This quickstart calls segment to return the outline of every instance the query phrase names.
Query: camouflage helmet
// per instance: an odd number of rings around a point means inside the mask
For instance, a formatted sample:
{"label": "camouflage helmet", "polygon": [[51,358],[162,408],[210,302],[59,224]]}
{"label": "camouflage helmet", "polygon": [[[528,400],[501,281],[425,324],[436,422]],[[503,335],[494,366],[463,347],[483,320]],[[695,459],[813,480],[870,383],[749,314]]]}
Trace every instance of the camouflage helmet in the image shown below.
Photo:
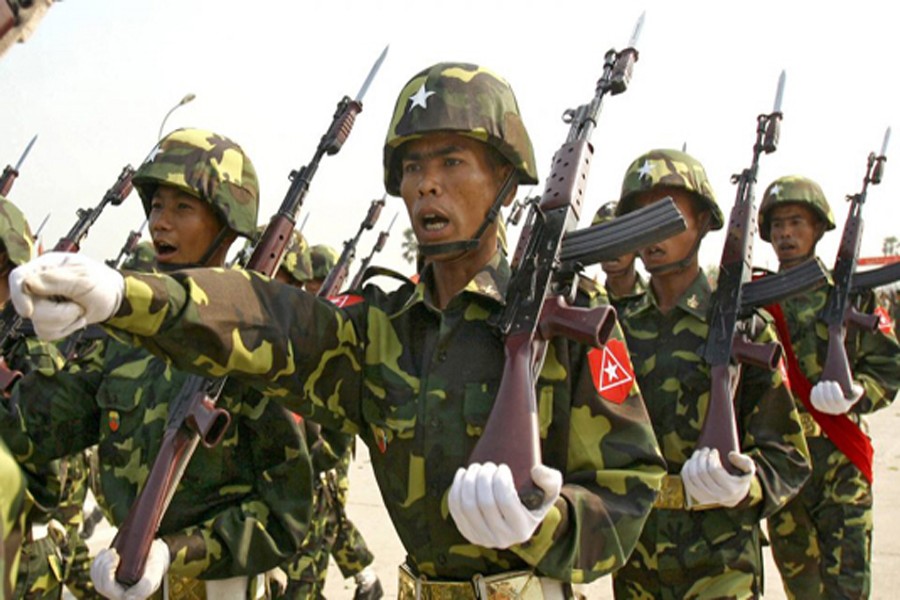
{"label": "camouflage helmet", "polygon": [[34,238],[27,221],[22,212],[10,201],[0,195],[0,240],[4,245],[10,262],[16,265],[21,265],[31,260],[34,249]]}
{"label": "camouflage helmet", "polygon": [[156,266],[156,253],[152,242],[145,240],[137,244],[134,250],[122,264],[122,269],[143,272],[150,272],[154,270]]}
{"label": "camouflage helmet", "polygon": [[313,278],[313,267],[309,245],[300,232],[295,229],[292,233],[291,239],[282,260],[281,267],[294,279],[298,282],[303,283]]}
{"label": "camouflage helmet", "polygon": [[714,193],[704,168],[700,162],[685,152],[668,149],[654,149],[640,156],[631,163],[626,172],[623,182],[617,214],[624,214],[634,210],[633,202],[639,193],[661,185],[684,189],[699,198],[709,210],[712,217],[710,230],[720,230],[724,224],[723,214],[716,202]]}
{"label": "camouflage helmet", "polygon": [[502,78],[484,67],[466,63],[438,63],[413,76],[402,89],[396,103],[384,146],[383,160],[385,187],[388,193],[398,197],[401,178],[400,158],[396,151],[403,144],[429,133],[444,132],[456,133],[483,142],[496,149],[516,170],[521,184],[537,184],[537,176],[533,148],[520,114],[518,104],[510,85]]}
{"label": "camouflage helmet", "polygon": [[592,219],[591,226],[598,225],[612,220],[616,215],[618,205],[618,201],[611,201],[602,205],[597,211]]}
{"label": "camouflage helmet", "polygon": [[329,273],[336,264],[339,258],[335,249],[325,244],[320,244],[310,247],[310,257],[312,268],[312,279],[321,280],[326,279]]}
{"label": "camouflage helmet", "polygon": [[141,198],[145,212],[149,216],[152,197],[158,185],[167,184],[209,202],[231,230],[246,237],[252,236],[256,227],[259,202],[259,187],[256,172],[249,158],[237,144],[225,137],[212,132],[195,129],[179,129],[169,134],[159,142],[145,162],[138,169],[131,179]]}
{"label": "camouflage helmet", "polygon": [[772,182],[766,189],[758,213],[758,219],[760,235],[764,241],[770,242],[770,236],[771,224],[768,218],[769,211],[778,204],[794,203],[806,205],[825,223],[826,231],[834,230],[836,226],[832,211],[823,191],[816,182],[808,178],[800,176],[783,176]]}

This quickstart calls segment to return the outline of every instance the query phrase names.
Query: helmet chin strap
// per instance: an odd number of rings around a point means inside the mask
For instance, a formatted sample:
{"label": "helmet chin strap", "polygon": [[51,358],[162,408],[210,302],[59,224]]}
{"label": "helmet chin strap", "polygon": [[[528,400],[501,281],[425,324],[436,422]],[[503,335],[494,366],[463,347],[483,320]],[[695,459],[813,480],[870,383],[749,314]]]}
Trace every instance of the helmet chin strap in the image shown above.
{"label": "helmet chin strap", "polygon": [[688,254],[680,260],[650,268],[645,266],[649,274],[654,275],[658,275],[684,269],[692,263],[698,252],[703,239],[710,229],[710,220],[709,213],[706,213],[697,237]]}
{"label": "helmet chin strap", "polygon": [[514,168],[506,178],[479,229],[475,233],[472,239],[433,244],[422,244],[418,246],[419,253],[425,257],[439,255],[454,252],[460,252],[464,254],[474,249],[479,245],[481,237],[489,226],[496,220],[505,199],[517,181],[516,172]]}
{"label": "helmet chin strap", "polygon": [[197,262],[185,263],[157,263],[158,270],[165,273],[186,269],[209,267],[208,262],[219,249],[224,239],[230,231],[227,226],[223,226],[202,256]]}

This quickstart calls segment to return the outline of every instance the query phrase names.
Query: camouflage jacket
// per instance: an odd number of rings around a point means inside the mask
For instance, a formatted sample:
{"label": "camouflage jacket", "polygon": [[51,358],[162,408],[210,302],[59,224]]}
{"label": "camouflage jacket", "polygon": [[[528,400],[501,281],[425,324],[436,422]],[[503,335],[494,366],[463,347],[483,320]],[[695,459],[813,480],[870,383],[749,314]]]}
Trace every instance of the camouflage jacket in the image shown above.
{"label": "camouflage jacket", "polygon": [[[260,573],[277,565],[295,553],[303,539],[309,517],[311,476],[308,453],[297,421],[280,406],[252,390],[228,383],[220,401],[234,416],[222,442],[211,449],[197,448],[158,530],[172,552],[171,572],[184,577],[219,578]],[[187,376],[145,351],[102,337],[88,353],[51,378],[35,371],[21,381],[12,395],[20,410],[0,413],[0,432],[17,455],[37,464],[99,444],[100,481],[108,515],[119,525],[144,483],[159,449],[170,406]]]}
{"label": "camouflage jacket", "polygon": [[647,284],[640,273],[636,273],[636,278],[633,287],[628,293],[618,296],[613,293],[611,289],[607,288],[610,303],[615,307],[618,313],[622,313],[627,310],[631,304],[641,299],[647,293]]}
{"label": "camouflage jacket", "polygon": [[[710,308],[711,290],[706,276],[702,271],[668,314],[662,314],[651,290],[629,308],[622,320],[639,383],[645,392],[645,401],[670,474],[678,474],[695,449],[707,409],[710,392],[709,366],[701,359],[703,346],[708,334],[707,314]],[[735,399],[741,450],[756,462],[757,472],[748,497],[734,509],[705,512],[716,513],[740,511],[751,506],[756,510],[743,511],[747,520],[754,521],[771,514],[797,493],[809,474],[808,451],[792,396],[785,384],[780,369],[773,372],[745,365]],[[765,343],[778,338],[768,315],[754,317],[754,341]]]}
{"label": "camouflage jacket", "polygon": [[18,571],[19,560],[25,525],[26,483],[22,472],[9,450],[0,437],[0,598],[12,598],[12,592],[15,587],[15,581]]}
{"label": "camouflage jacket", "polygon": [[[370,285],[359,295],[342,296],[331,302],[251,273],[196,269],[171,276],[133,275],[126,277],[126,300],[108,325],[134,334],[136,341],[174,360],[179,367],[214,374],[229,372],[325,426],[358,435],[368,445],[381,494],[413,569],[430,578],[458,579],[532,567],[547,576],[589,582],[621,565],[632,550],[665,472],[638,388],[631,379],[611,401],[598,394],[586,348],[560,339],[551,341],[537,389],[544,462],[561,470],[566,481],[560,498],[529,542],[501,551],[471,545],[457,530],[447,508],[447,494],[457,468],[465,466],[493,404],[503,367],[504,353],[501,337],[486,321],[501,310],[511,271],[499,252],[442,311],[435,308],[428,290],[431,269],[426,269],[419,284],[407,283],[391,294]],[[618,330],[617,341],[628,359]]]}
{"label": "camouflage jacket", "polygon": [[[900,386],[900,344],[892,331],[863,332],[849,327],[845,344],[854,379],[864,387],[866,393],[851,409],[851,414],[864,415],[888,406],[893,400]],[[825,360],[828,337],[827,327],[817,318],[826,302],[831,285],[814,292],[789,299],[781,304],[790,335],[793,349],[802,370],[813,385],[818,382]],[[871,313],[875,308],[874,294],[866,294],[861,299],[860,310]],[[805,407],[798,401],[798,409],[805,412]]]}

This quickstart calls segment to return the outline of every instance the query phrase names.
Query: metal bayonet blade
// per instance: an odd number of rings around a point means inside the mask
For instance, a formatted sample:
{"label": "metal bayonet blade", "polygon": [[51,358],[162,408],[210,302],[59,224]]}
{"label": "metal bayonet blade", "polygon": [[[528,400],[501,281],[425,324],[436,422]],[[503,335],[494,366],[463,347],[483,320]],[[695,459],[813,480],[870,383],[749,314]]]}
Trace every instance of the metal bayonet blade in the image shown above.
{"label": "metal bayonet blade", "polygon": [[37,138],[37,134],[36,133],[26,147],[18,162],[17,162],[14,169],[18,172],[21,165],[29,153]]}
{"label": "metal bayonet blade", "polygon": [[628,48],[636,48],[645,20],[646,10],[640,16],[635,25],[631,38],[630,37]]}
{"label": "metal bayonet blade", "polygon": [[383,51],[373,65],[358,93],[355,98],[356,101],[361,102],[367,90],[378,71],[385,58],[390,45],[386,45]]}

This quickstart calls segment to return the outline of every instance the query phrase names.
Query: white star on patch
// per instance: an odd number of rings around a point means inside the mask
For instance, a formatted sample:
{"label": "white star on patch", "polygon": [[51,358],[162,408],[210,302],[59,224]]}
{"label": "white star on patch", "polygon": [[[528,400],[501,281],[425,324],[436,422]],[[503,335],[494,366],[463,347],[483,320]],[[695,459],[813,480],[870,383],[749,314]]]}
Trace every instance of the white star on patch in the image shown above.
{"label": "white star on patch", "polygon": [[652,165],[649,160],[645,160],[643,164],[638,171],[641,178],[647,178],[651,174],[653,170]]}
{"label": "white star on patch", "polygon": [[604,370],[609,381],[614,381],[619,379],[618,373],[618,369],[617,365],[610,361]]}
{"label": "white star on patch", "polygon": [[427,99],[436,92],[425,90],[425,83],[423,82],[419,89],[413,95],[409,97],[410,104],[409,111],[410,111],[417,106],[427,109]]}

